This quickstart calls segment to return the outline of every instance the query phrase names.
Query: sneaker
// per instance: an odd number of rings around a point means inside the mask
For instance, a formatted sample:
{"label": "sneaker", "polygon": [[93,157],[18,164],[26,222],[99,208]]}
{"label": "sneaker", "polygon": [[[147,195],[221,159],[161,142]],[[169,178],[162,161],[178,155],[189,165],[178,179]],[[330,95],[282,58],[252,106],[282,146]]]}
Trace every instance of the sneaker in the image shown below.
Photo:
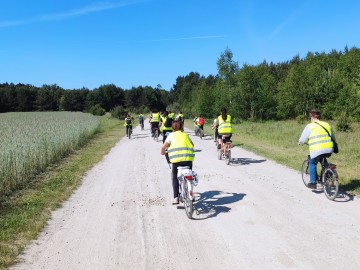
{"label": "sneaker", "polygon": [[176,196],[173,200],[172,204],[175,205],[175,204],[179,204],[179,198],[177,197]]}
{"label": "sneaker", "polygon": [[307,187],[312,189],[316,189],[316,183],[309,183],[308,182]]}

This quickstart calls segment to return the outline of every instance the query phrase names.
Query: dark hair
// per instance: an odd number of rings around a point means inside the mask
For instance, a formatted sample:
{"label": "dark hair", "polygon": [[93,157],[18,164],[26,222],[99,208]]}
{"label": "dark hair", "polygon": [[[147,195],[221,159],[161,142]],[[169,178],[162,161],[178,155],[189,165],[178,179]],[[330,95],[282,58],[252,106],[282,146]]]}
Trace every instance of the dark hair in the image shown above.
{"label": "dark hair", "polygon": [[177,120],[174,120],[172,123],[172,130],[174,131],[178,131],[182,129],[182,122]]}
{"label": "dark hair", "polygon": [[223,120],[226,121],[227,117],[227,112],[226,108],[222,108],[221,111],[221,115]]}
{"label": "dark hair", "polygon": [[169,112],[168,114],[168,111],[164,111],[163,114],[164,116],[168,116]]}
{"label": "dark hair", "polygon": [[319,110],[315,109],[314,109],[310,111],[310,116],[316,118],[320,119],[321,114]]}

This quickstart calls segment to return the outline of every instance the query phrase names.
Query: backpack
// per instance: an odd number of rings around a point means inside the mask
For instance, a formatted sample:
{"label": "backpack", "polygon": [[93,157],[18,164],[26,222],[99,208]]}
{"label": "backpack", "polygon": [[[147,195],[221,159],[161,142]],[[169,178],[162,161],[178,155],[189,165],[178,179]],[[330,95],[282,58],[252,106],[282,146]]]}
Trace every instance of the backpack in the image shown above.
{"label": "backpack", "polygon": [[200,126],[201,125],[204,125],[205,121],[204,122],[204,118],[199,118],[198,122]]}
{"label": "backpack", "polygon": [[173,119],[168,116],[166,119],[165,123],[164,124],[165,127],[171,127],[172,125],[172,123]]}
{"label": "backpack", "polygon": [[128,118],[128,116],[125,120],[126,124],[129,125],[131,124],[131,118]]}

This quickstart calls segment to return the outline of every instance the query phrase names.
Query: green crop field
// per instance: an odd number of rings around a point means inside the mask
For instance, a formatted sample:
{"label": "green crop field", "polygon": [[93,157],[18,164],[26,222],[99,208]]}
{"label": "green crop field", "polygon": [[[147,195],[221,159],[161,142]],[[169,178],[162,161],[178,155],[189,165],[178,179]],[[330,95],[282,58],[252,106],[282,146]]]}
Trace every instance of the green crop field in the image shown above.
{"label": "green crop field", "polygon": [[55,162],[86,142],[95,132],[99,125],[99,119],[93,115],[76,112],[29,112],[27,113],[10,113],[0,114],[0,193],[7,192],[19,185],[27,182],[36,174],[46,169],[50,164]]}

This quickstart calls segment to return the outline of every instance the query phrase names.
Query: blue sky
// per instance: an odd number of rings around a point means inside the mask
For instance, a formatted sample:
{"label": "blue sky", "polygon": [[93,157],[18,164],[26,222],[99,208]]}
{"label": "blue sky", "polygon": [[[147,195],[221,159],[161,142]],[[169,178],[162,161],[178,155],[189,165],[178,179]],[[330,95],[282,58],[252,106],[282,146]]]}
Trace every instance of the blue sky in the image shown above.
{"label": "blue sky", "polygon": [[333,1],[329,0],[296,1],[290,0],[126,0],[91,1],[87,0],[62,0],[54,1],[32,0],[0,0],[0,83],[23,83],[38,86],[45,84],[56,84],[64,89],[96,88],[104,84],[114,84],[125,89],[140,86],[149,86],[156,87],[159,83],[165,90],[170,90],[178,76],[184,76],[193,71],[205,76],[217,74],[217,60],[227,47],[233,52],[233,60],[238,62],[241,68],[244,64],[256,65],[264,61],[277,63],[292,59],[296,54],[304,58],[308,52],[330,52],[333,48],[341,52],[346,47],[360,46],[360,1],[354,0]]}

